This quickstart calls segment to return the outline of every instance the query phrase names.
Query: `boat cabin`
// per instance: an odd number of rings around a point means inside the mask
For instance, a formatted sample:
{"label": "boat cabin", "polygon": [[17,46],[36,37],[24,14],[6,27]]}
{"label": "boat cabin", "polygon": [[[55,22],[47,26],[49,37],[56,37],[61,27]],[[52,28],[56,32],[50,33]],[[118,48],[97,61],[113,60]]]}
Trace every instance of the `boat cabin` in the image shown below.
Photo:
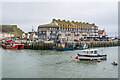
{"label": "boat cabin", "polygon": [[83,53],[88,54],[98,54],[98,49],[85,49],[87,50],[82,50]]}

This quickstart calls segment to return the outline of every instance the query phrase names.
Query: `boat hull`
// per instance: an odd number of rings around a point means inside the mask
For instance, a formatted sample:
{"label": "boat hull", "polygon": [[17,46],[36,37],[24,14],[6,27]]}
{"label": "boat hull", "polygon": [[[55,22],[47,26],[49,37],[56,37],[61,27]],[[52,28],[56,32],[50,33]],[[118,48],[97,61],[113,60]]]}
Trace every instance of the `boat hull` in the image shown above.
{"label": "boat hull", "polygon": [[108,58],[106,56],[102,57],[86,57],[78,56],[78,59],[81,60],[91,60],[89,59],[96,60],[101,59],[102,60],[106,60]]}
{"label": "boat hull", "polygon": [[61,51],[74,50],[75,48],[75,44],[74,46],[68,47],[60,47],[62,46],[58,47],[54,47],[51,49]]}
{"label": "boat hull", "polygon": [[5,49],[24,49],[24,45],[20,44],[22,45],[9,46],[11,45],[4,45],[3,43],[2,47]]}
{"label": "boat hull", "polygon": [[98,49],[90,49],[86,50],[81,50],[84,52],[82,53],[77,54],[77,57],[74,59],[85,60],[96,60],[100,59],[105,60],[107,59],[107,55],[105,54],[97,53]]}

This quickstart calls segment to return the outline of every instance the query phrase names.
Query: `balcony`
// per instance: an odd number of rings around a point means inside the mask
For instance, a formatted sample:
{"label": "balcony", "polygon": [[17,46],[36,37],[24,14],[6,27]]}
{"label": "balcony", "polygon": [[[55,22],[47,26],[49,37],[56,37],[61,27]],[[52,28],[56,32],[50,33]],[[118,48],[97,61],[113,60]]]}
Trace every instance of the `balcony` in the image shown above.
{"label": "balcony", "polygon": [[88,36],[85,34],[81,35],[84,36]]}
{"label": "balcony", "polygon": [[65,34],[65,36],[71,36],[71,34]]}
{"label": "balcony", "polygon": [[88,35],[91,36],[93,36],[93,34]]}
{"label": "balcony", "polygon": [[79,36],[79,34],[75,34],[74,36]]}
{"label": "balcony", "polygon": [[97,31],[93,31],[90,33],[99,33]]}
{"label": "balcony", "polygon": [[50,33],[50,35],[56,35],[56,33]]}
{"label": "balcony", "polygon": [[46,35],[46,32],[40,31],[42,32],[37,33],[40,35]]}
{"label": "balcony", "polygon": [[94,28],[94,30],[98,30],[98,28]]}

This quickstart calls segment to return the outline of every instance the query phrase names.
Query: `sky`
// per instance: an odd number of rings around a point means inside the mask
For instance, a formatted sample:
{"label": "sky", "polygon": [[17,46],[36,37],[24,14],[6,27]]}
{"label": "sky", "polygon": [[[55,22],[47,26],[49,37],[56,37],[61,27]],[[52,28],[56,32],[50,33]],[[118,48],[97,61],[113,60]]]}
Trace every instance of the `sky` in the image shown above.
{"label": "sky", "polygon": [[38,25],[49,24],[55,17],[55,19],[59,19],[63,20],[63,19],[72,21],[72,20],[76,21],[81,22],[95,23],[98,27],[100,29],[105,29],[108,35],[113,36],[117,35],[118,29],[118,2],[110,1],[111,2],[105,1],[98,2],[94,1],[90,2],[91,1],[81,1],[77,2],[77,1],[55,2],[35,2],[9,2],[5,1],[7,2],[2,2],[2,21],[0,24],[15,24],[25,32],[29,32],[32,31],[32,26],[37,32]]}

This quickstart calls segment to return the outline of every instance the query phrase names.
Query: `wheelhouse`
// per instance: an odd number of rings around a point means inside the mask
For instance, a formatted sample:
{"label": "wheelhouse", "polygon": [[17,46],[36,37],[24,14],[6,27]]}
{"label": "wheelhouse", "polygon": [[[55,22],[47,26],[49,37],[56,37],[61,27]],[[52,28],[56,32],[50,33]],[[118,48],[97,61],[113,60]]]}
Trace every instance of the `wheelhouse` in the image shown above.
{"label": "wheelhouse", "polygon": [[92,49],[88,50],[82,50],[83,53],[88,54],[98,54],[98,49]]}

